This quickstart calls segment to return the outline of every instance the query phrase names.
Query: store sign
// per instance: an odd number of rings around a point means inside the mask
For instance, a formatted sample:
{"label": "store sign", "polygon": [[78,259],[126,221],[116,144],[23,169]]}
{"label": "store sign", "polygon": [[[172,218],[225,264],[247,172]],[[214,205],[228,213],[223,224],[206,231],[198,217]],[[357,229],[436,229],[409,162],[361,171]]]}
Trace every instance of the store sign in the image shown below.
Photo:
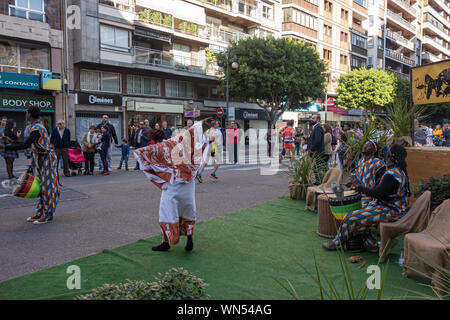
{"label": "store sign", "polygon": [[200,110],[188,110],[190,111],[186,111],[185,110],[184,117],[189,118],[196,118],[200,116]]}
{"label": "store sign", "polygon": [[141,36],[147,38],[154,39],[171,43],[171,35],[160,33],[148,30],[140,29],[141,28],[136,28],[134,32],[135,35],[137,36]]}
{"label": "store sign", "polygon": [[129,100],[128,102],[127,100],[127,110],[130,111],[150,112],[169,113],[182,113],[184,112],[183,105],[174,104],[152,103]]}
{"label": "store sign", "polygon": [[237,119],[252,120],[267,120],[265,115],[264,111],[258,110],[236,110],[235,114],[235,118]]}
{"label": "store sign", "polygon": [[97,105],[116,106],[122,106],[122,96],[118,95],[114,95],[94,94],[83,93],[79,93],[77,94],[78,98],[78,102],[77,104]]}
{"label": "store sign", "polygon": [[236,117],[235,116],[235,111],[236,113],[235,107],[231,107],[231,105],[228,109],[228,120],[230,121],[234,121]]}
{"label": "store sign", "polygon": [[344,109],[331,105],[330,105],[327,107],[327,111],[337,114],[347,114],[349,113],[348,110]]}
{"label": "store sign", "polygon": [[0,94],[0,109],[6,109],[12,111],[26,111],[30,107],[35,106],[39,107],[43,111],[55,111],[55,100],[53,96],[26,96],[18,95]]}
{"label": "store sign", "polygon": [[40,90],[40,76],[38,75],[23,74],[17,73],[4,72],[0,72],[0,88],[26,89],[29,90]]}
{"label": "store sign", "polygon": [[440,62],[412,68],[411,80],[412,78],[411,89],[413,101],[414,104],[420,104],[441,103],[450,102],[450,59]]}
{"label": "store sign", "polygon": [[61,74],[57,73],[49,72],[43,72],[41,76],[41,88],[45,90],[52,90],[61,91],[62,87]]}

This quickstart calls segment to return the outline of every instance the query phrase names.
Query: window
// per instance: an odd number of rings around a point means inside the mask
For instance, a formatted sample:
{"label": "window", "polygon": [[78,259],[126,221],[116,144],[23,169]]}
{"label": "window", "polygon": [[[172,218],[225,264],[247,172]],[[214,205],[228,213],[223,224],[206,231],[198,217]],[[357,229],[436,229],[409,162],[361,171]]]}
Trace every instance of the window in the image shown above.
{"label": "window", "polygon": [[329,37],[333,36],[332,35],[332,27],[326,24],[324,24],[324,35],[325,35]]}
{"label": "window", "polygon": [[189,82],[174,80],[167,80],[165,81],[166,87],[166,96],[169,97],[191,98],[193,98],[194,94],[193,93],[193,83]]}
{"label": "window", "polygon": [[119,73],[113,73],[96,71],[86,70],[81,70],[80,75],[80,84],[81,90],[102,91],[108,92],[112,92],[121,93],[121,77]]}
{"label": "window", "polygon": [[173,51],[174,59],[175,63],[180,65],[187,66],[191,65],[191,49],[189,46],[175,43],[173,45]]}
{"label": "window", "polygon": [[[318,29],[318,22],[316,18],[308,14],[293,8],[292,13],[292,22],[294,22],[301,25],[311,29],[316,30]],[[285,14],[285,18],[291,19],[290,18],[290,16]],[[285,20],[287,22],[291,22],[291,20]]]}
{"label": "window", "polygon": [[383,39],[378,37],[377,39],[378,41],[377,40],[377,45],[378,49],[383,49],[384,45],[383,44]]}
{"label": "window", "polygon": [[130,94],[151,95],[160,96],[160,79],[151,78],[132,75],[127,75],[127,92]]}
{"label": "window", "polygon": [[323,49],[323,59],[326,60],[330,61],[332,58],[332,54],[331,50],[325,49]]}
{"label": "window", "polygon": [[368,40],[368,48],[373,48],[374,46],[374,37],[369,37]]}
{"label": "window", "polygon": [[374,57],[370,56],[368,58],[368,66],[369,68],[373,67],[373,58]]}
{"label": "window", "polygon": [[342,54],[340,56],[340,64],[343,65],[347,65],[347,56]]}
{"label": "window", "polygon": [[272,20],[273,18],[272,13],[273,11],[272,7],[264,4],[262,6],[262,15],[264,18]]}
{"label": "window", "polygon": [[15,0],[14,5],[9,5],[9,15],[27,19],[45,22],[44,0]]}
{"label": "window", "polygon": [[374,25],[374,17],[375,16],[371,15],[369,17],[369,23],[370,27],[373,27]]}
{"label": "window", "polygon": [[324,10],[328,12],[332,13],[332,2],[327,0],[324,0]]}
{"label": "window", "polygon": [[131,33],[127,30],[109,26],[101,25],[101,48],[121,51],[125,52],[129,52],[131,48]]}
{"label": "window", "polygon": [[361,21],[355,18],[353,18],[353,23],[358,26],[361,26]]}
{"label": "window", "polygon": [[352,34],[352,45],[354,45],[364,49],[367,49],[367,40],[365,38],[355,34]]}
{"label": "window", "polygon": [[348,33],[341,31],[341,33],[339,34],[341,34],[340,38],[341,42],[347,42],[348,40]]}
{"label": "window", "polygon": [[24,44],[12,41],[0,40],[0,71],[18,73],[39,74],[43,71],[50,71],[49,56],[50,58],[49,48],[41,45],[29,44]]}
{"label": "window", "polygon": [[[352,58],[352,67],[357,68],[366,68],[366,61],[364,60],[353,57]],[[371,62],[371,58],[373,57],[369,57],[370,59],[369,61]]]}
{"label": "window", "polygon": [[377,68],[380,69],[384,68],[383,67],[383,59],[381,58],[376,59],[378,60]]}
{"label": "window", "polygon": [[347,21],[348,21],[348,10],[342,9],[341,10],[341,19]]}

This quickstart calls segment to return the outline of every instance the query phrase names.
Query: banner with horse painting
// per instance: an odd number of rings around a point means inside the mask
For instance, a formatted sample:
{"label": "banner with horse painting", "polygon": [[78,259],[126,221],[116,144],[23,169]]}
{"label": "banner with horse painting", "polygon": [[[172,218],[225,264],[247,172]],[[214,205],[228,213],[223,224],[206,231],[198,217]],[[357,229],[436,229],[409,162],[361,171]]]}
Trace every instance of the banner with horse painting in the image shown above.
{"label": "banner with horse painting", "polygon": [[413,103],[416,104],[426,104],[433,103],[450,102],[450,59],[441,62],[429,64],[412,68],[411,79],[411,88]]}

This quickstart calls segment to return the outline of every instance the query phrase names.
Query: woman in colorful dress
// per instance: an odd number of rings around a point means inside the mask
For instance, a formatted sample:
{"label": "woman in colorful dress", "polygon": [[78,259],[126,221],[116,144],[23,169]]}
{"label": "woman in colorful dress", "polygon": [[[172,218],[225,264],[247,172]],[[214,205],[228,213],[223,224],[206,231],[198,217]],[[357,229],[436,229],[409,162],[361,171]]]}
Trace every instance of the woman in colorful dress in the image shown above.
{"label": "woman in colorful dress", "polygon": [[40,181],[41,187],[41,191],[40,200],[36,208],[35,215],[27,219],[27,221],[37,225],[44,224],[53,221],[53,217],[55,212],[57,203],[61,192],[59,182],[59,177],[57,173],[57,158],[50,141],[49,135],[44,125],[40,123],[40,109],[37,107],[30,107],[27,111],[27,117],[30,121],[31,125],[30,134],[25,142],[18,144],[10,144],[6,145],[0,144],[0,149],[4,148],[5,151],[20,150],[26,149],[32,146],[32,161],[30,168],[33,172],[37,171],[37,177]]}
{"label": "woman in colorful dress", "polygon": [[352,188],[375,199],[369,203],[366,207],[349,213],[343,218],[336,237],[331,242],[323,243],[322,248],[329,250],[336,250],[338,246],[345,242],[352,236],[361,236],[365,249],[370,252],[378,253],[378,245],[376,240],[370,232],[370,227],[378,225],[381,222],[394,222],[403,217],[408,209],[408,199],[410,195],[409,180],[406,168],[406,157],[407,153],[404,147],[395,143],[387,153],[386,158],[387,171],[384,174],[380,183],[376,186],[372,188],[365,188],[356,180]]}
{"label": "woman in colorful dress", "polygon": [[[369,189],[375,187],[379,183],[381,178],[386,171],[385,164],[383,160],[374,156],[378,151],[378,144],[373,141],[367,141],[363,147],[362,154],[363,152],[363,157],[359,160],[355,174],[354,178],[358,179],[362,187]],[[362,202],[362,207],[367,206],[373,199],[367,195],[363,195]]]}
{"label": "woman in colorful dress", "polygon": [[287,123],[287,127],[285,129],[283,133],[284,143],[284,148],[286,152],[285,156],[290,158],[290,166],[294,165],[293,164],[294,158],[294,152],[295,148],[294,143],[294,137],[295,133],[293,128],[294,122],[293,120],[289,120]]}

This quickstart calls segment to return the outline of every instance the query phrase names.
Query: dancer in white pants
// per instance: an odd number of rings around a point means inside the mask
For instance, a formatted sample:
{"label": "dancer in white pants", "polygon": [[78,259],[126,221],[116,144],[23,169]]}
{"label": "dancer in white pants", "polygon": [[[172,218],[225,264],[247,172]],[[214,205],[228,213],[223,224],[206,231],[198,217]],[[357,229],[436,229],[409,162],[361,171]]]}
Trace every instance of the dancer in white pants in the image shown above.
{"label": "dancer in white pants", "polygon": [[158,143],[133,151],[140,168],[152,182],[162,190],[159,212],[159,223],[161,231],[162,243],[152,248],[153,251],[168,251],[171,245],[177,244],[181,235],[187,236],[186,251],[191,251],[193,247],[193,233],[196,216],[195,193],[195,178],[206,157],[208,141],[203,133],[210,127],[211,119],[206,119],[201,122],[198,122],[186,131],[168,140],[163,141],[164,137],[163,131],[159,129],[154,129],[149,132],[149,138]]}

